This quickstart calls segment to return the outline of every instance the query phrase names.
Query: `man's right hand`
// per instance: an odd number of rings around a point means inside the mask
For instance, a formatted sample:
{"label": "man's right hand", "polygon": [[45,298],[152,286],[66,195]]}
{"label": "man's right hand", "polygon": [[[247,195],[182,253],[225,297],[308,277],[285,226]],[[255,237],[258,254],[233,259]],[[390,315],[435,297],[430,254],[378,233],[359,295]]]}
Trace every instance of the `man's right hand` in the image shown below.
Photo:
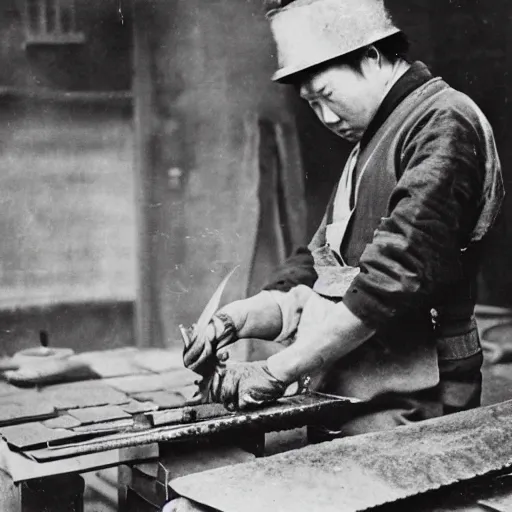
{"label": "man's right hand", "polygon": [[184,348],[183,356],[184,366],[197,373],[203,375],[211,369],[211,366],[217,362],[217,351],[235,342],[238,338],[236,326],[230,316],[222,313],[217,313],[212,319],[202,335],[193,337],[190,344]]}

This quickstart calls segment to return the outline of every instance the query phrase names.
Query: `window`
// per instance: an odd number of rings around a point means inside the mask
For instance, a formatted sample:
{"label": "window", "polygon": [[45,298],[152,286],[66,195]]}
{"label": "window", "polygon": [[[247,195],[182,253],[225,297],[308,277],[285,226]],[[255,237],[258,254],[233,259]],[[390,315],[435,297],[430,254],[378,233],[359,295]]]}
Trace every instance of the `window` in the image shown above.
{"label": "window", "polygon": [[85,37],[83,33],[77,30],[75,0],[25,0],[25,9],[26,45],[41,44],[79,44],[85,42]]}

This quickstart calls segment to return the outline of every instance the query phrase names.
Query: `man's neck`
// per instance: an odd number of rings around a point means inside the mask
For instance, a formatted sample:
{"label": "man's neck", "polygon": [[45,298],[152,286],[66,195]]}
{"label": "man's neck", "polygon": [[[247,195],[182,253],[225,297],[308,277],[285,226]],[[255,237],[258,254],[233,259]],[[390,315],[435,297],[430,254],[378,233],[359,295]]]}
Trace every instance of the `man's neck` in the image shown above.
{"label": "man's neck", "polygon": [[402,59],[398,59],[395,63],[390,65],[391,67],[388,77],[385,84],[384,92],[382,96],[382,101],[391,89],[398,81],[410,68],[411,64]]}

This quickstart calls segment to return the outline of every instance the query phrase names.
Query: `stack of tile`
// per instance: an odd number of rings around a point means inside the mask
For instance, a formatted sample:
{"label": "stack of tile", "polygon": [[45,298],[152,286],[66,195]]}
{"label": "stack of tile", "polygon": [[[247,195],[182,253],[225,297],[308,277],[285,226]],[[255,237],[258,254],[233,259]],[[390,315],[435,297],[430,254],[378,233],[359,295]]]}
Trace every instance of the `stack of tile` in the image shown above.
{"label": "stack of tile", "polygon": [[142,352],[132,348],[87,353],[74,356],[86,362],[99,379],[46,386],[34,389],[21,389],[0,380],[0,434],[14,450],[33,451],[48,445],[68,443],[95,436],[127,429],[134,425],[137,415],[187,405],[195,392],[197,375],[181,366],[181,358],[166,350],[148,350]]}

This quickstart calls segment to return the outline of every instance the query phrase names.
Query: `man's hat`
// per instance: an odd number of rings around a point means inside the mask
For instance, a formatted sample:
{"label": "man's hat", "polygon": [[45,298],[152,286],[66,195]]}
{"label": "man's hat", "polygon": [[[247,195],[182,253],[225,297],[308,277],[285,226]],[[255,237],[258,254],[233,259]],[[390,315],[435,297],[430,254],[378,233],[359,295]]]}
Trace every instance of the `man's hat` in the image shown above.
{"label": "man's hat", "polygon": [[393,23],[384,5],[384,0],[295,0],[291,2],[283,0],[274,0],[270,3],[278,7],[268,12],[271,28],[277,47],[279,68],[272,78],[276,82],[288,82],[292,75],[335,58],[342,56],[399,32],[401,32]]}

